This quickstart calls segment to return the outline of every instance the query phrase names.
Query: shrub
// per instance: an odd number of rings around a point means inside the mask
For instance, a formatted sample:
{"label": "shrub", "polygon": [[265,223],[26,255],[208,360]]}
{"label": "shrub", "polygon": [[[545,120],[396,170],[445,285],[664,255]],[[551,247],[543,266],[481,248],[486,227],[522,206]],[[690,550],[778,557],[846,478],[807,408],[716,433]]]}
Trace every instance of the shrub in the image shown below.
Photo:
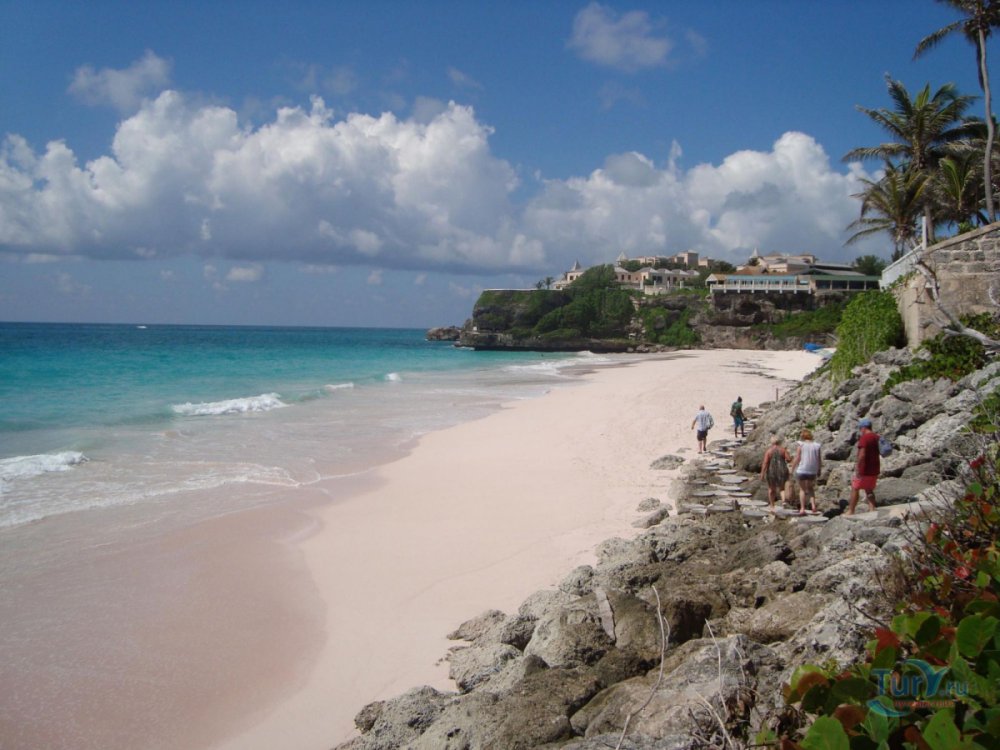
{"label": "shrub", "polygon": [[[782,741],[781,748],[915,748],[937,750],[960,748],[994,748],[1000,746],[1000,553],[1000,483],[997,478],[998,443],[990,439],[970,465],[973,474],[964,497],[921,529],[911,545],[911,582],[909,599],[901,603],[889,627],[877,628],[867,648],[867,661],[842,671],[835,666],[805,665],[796,670],[785,690],[786,700],[803,715],[815,715],[815,720]],[[757,737],[760,744],[777,741],[775,734],[765,730]]]}
{"label": "shrub", "polygon": [[[931,355],[928,359],[917,361],[893,373],[888,379],[885,385],[885,393],[897,384],[911,380],[927,378],[946,378],[955,381],[983,367],[987,361],[987,352],[980,342],[970,337],[942,332],[919,347]],[[995,336],[996,325],[988,314],[962,317],[963,324],[991,336]]]}
{"label": "shrub", "polygon": [[847,304],[847,300],[838,300],[812,310],[798,311],[788,314],[781,320],[775,323],[754,325],[755,329],[768,331],[775,337],[780,339],[792,337],[815,337],[823,334],[835,332],[842,319]]}
{"label": "shrub", "polygon": [[882,291],[867,291],[856,295],[845,308],[839,325],[836,330],[837,350],[830,362],[831,374],[835,380],[842,380],[849,376],[853,368],[866,362],[876,353],[903,343],[903,323],[897,309],[895,299],[890,293]]}

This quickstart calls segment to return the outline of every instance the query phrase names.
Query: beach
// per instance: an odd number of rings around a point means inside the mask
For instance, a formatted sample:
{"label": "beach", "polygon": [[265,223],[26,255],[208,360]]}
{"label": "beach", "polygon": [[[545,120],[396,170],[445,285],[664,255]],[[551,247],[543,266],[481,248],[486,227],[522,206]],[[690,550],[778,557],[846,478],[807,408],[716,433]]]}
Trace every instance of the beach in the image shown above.
{"label": "beach", "polygon": [[465,421],[424,434],[393,459],[369,469],[295,486],[229,485],[189,492],[183,508],[211,502],[233,510],[163,532],[134,505],[63,514],[23,528],[0,549],[8,627],[0,673],[0,748],[128,748],[325,749],[354,735],[353,716],[366,704],[425,684],[453,691],[444,657],[453,644],[446,635],[488,608],[512,612],[534,591],[553,587],[575,567],[595,561],[594,547],[606,538],[635,535],[638,503],[652,496],[667,504],[678,471],[651,470],[650,463],[669,453],[692,459],[697,453],[692,417],[702,403],[716,418],[709,440],[732,436],[729,406],[740,395],[748,408],[778,397],[822,361],[806,352],[712,350],[610,358],[551,387],[545,395],[509,401],[501,409],[473,412]]}
{"label": "beach", "polygon": [[533,591],[554,586],[576,566],[594,562],[594,547],[605,538],[635,535],[636,505],[649,496],[667,503],[678,472],[650,470],[650,462],[666,454],[694,457],[697,448],[690,420],[702,403],[717,419],[709,440],[730,436],[729,404],[739,395],[749,407],[775,398],[819,364],[819,357],[805,352],[715,351],[681,352],[620,367],[605,367],[584,376],[582,384],[556,390],[541,398],[519,402],[491,416],[425,436],[407,457],[376,470],[376,484],[346,502],[315,506],[319,529],[302,544],[304,561],[327,608],[325,639],[305,684],[285,700],[252,718],[245,731],[218,745],[225,749],[275,747],[324,748],[353,736],[353,715],[369,701],[387,698],[424,683],[442,690],[454,689],[442,658],[453,643],[445,637],[462,622],[490,608],[511,612]]}

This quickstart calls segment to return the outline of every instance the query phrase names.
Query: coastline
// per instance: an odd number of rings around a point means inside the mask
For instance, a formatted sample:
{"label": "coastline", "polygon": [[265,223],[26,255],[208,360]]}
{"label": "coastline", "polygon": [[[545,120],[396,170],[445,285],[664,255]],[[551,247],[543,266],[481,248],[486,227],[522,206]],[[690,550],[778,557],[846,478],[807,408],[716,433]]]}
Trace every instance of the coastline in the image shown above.
{"label": "coastline", "polygon": [[422,684],[454,691],[443,657],[454,644],[446,634],[486,609],[515,610],[530,593],[555,586],[573,567],[594,562],[596,544],[614,536],[635,537],[636,505],[649,496],[671,503],[671,486],[680,472],[651,470],[650,463],[667,453],[696,456],[691,417],[702,401],[717,418],[711,439],[727,435],[729,403],[740,394],[748,406],[772,399],[821,363],[805,352],[705,350],[652,357],[620,357],[614,364],[574,366],[574,379],[539,397],[513,401],[488,415],[423,435],[398,459],[352,476],[301,486],[198,490],[178,499],[177,513],[209,503],[245,508],[164,532],[139,505],[65,514],[19,530],[0,549],[5,635],[0,644],[0,746],[14,748],[218,748],[232,750],[281,747],[324,750],[354,735],[353,717],[365,704]]}
{"label": "coastline", "polygon": [[652,359],[626,360],[630,366],[601,368],[587,373],[576,387],[559,388],[541,398],[517,402],[488,417],[425,435],[407,456],[373,471],[373,484],[352,497],[331,503],[329,489],[321,484],[310,489],[310,505],[319,529],[301,543],[302,558],[326,612],[325,640],[302,687],[278,703],[247,718],[243,730],[214,746],[226,750],[252,750],[281,744],[307,750],[325,748],[354,736],[353,716],[365,705],[423,683],[445,691],[453,689],[443,658],[452,644],[445,636],[465,620],[491,608],[510,611],[535,590],[552,587],[575,566],[593,562],[595,545],[613,536],[632,536],[637,503],[652,495],[671,505],[670,486],[679,472],[650,470],[650,462],[667,453],[695,456],[695,443],[689,420],[702,402],[717,418],[711,439],[727,434],[729,404],[740,394],[748,407],[769,400],[817,367],[822,360],[806,352],[705,350]]}

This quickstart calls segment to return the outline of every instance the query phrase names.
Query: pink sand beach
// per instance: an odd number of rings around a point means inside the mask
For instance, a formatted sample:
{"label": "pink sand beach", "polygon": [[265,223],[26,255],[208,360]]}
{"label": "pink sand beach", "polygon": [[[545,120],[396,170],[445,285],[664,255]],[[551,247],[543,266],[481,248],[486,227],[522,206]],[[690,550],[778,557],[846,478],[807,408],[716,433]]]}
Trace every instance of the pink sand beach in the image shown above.
{"label": "pink sand beach", "polygon": [[[443,658],[452,644],[445,636],[465,620],[491,608],[512,612],[531,592],[555,586],[575,566],[593,562],[595,545],[614,536],[634,536],[638,503],[651,496],[669,503],[677,471],[654,471],[649,464],[663,455],[696,456],[692,417],[702,403],[716,417],[709,441],[733,435],[728,410],[738,395],[748,407],[778,397],[822,361],[810,353],[713,350],[621,359],[630,366],[600,368],[539,398],[516,402],[487,417],[426,435],[402,458],[354,477],[287,491],[287,497],[166,535],[152,533],[130,509],[53,519],[44,532],[68,545],[85,534],[93,540],[71,567],[26,569],[5,594],[5,610],[66,633],[61,612],[72,612],[74,637],[46,643],[44,631],[23,636],[47,644],[45,651],[1,639],[0,748],[189,748],[325,750],[354,735],[353,716],[366,704],[424,684],[454,690]],[[0,565],[14,565],[20,550],[0,548]],[[115,530],[103,540],[93,523]]]}

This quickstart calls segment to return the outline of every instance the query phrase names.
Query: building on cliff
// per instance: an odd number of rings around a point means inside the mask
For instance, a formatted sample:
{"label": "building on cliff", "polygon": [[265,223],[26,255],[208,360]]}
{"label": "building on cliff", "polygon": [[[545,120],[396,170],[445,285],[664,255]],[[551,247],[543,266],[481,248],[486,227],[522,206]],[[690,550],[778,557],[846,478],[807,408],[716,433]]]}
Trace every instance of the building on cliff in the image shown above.
{"label": "building on cliff", "polygon": [[731,274],[712,274],[705,279],[710,293],[767,293],[771,292],[816,295],[830,293],[859,292],[880,287],[880,277],[865,275],[844,264],[822,262],[812,254],[789,255],[774,254],[761,256],[755,249],[749,261]]}

